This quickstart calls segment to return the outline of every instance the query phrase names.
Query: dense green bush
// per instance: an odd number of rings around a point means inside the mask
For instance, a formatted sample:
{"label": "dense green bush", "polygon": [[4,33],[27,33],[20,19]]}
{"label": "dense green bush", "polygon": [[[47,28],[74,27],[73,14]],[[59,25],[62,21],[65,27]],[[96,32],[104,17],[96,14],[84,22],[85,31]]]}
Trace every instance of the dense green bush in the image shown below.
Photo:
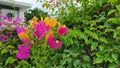
{"label": "dense green bush", "polygon": [[24,12],[24,15],[26,19],[26,21],[29,21],[30,20],[35,16],[40,19],[42,18],[40,17],[45,17],[49,15],[38,8],[33,8],[35,9],[28,9],[28,10]]}
{"label": "dense green bush", "polygon": [[[61,4],[58,6],[55,6],[55,4],[51,4],[49,5],[54,5],[54,8],[58,8],[57,15],[58,15],[57,19],[58,18],[60,22],[66,24],[70,28],[73,30],[69,30],[68,35],[65,36],[67,37],[63,37],[60,39],[64,40],[64,47],[63,45],[60,49],[56,50],[54,55],[47,57],[51,57],[52,61],[48,60],[49,64],[51,67],[60,68],[119,68],[120,66],[120,57],[119,59],[120,51],[119,49],[120,47],[120,7],[119,3],[120,4],[119,0],[81,0],[77,3],[73,4],[72,0],[63,4],[65,4],[65,6],[64,8],[58,7],[60,6],[64,6]],[[78,5],[76,8],[76,4],[77,4],[79,3],[81,4],[80,8]],[[62,11],[65,10],[67,11]]]}

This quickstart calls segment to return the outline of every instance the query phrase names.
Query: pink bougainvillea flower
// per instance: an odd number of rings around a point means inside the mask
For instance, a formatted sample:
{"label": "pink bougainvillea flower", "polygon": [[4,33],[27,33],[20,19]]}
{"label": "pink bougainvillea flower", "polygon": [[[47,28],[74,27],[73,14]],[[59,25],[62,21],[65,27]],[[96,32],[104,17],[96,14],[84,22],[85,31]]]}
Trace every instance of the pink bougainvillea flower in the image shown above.
{"label": "pink bougainvillea flower", "polygon": [[68,27],[67,27],[64,25],[59,25],[57,30],[58,32],[59,37],[60,36],[66,34],[68,31]]}
{"label": "pink bougainvillea flower", "polygon": [[7,20],[9,18],[7,16],[3,15],[1,17],[2,20]]}
{"label": "pink bougainvillea flower", "polygon": [[14,22],[12,23],[17,24],[18,22],[18,20],[16,19],[12,21]]}
{"label": "pink bougainvillea flower", "polygon": [[16,55],[16,57],[20,59],[24,59],[29,58],[30,54],[30,45],[24,45],[24,46],[20,44],[18,44],[18,48],[19,50]]}
{"label": "pink bougainvillea flower", "polygon": [[5,35],[3,34],[0,34],[0,41],[5,41],[9,38]]}
{"label": "pink bougainvillea flower", "polygon": [[38,39],[39,37],[39,39],[43,37],[46,31],[46,27],[45,23],[44,23],[41,21],[40,20],[38,24],[34,24],[35,29],[34,34]]}
{"label": "pink bougainvillea flower", "polygon": [[50,34],[47,40],[47,42],[50,46],[50,48],[55,48],[53,49],[59,48],[62,44],[62,42],[55,39],[53,34]]}
{"label": "pink bougainvillea flower", "polygon": [[8,18],[8,22],[11,23],[13,22],[13,20],[10,16],[10,18]]}
{"label": "pink bougainvillea flower", "polygon": [[58,0],[56,1],[56,5],[57,7],[60,3]]}

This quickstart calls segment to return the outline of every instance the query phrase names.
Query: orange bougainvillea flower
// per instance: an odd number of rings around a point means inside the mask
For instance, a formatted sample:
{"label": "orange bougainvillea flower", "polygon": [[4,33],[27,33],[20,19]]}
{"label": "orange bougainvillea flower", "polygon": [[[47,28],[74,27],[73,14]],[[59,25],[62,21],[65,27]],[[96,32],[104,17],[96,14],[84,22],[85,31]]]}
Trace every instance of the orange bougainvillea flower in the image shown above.
{"label": "orange bougainvillea flower", "polygon": [[27,30],[23,27],[19,26],[17,29],[17,31],[18,35],[21,40],[24,38],[28,40],[29,40],[29,35],[28,37]]}
{"label": "orange bougainvillea flower", "polygon": [[53,34],[53,32],[51,30],[47,32],[45,38],[46,42],[48,39],[49,35]]}
{"label": "orange bougainvillea flower", "polygon": [[57,19],[53,18],[46,17],[44,20],[44,21],[46,25],[46,26],[55,27],[56,25]]}
{"label": "orange bougainvillea flower", "polygon": [[28,40],[29,40],[29,36],[26,34],[28,33],[22,32],[18,34],[19,38],[22,40],[24,38]]}
{"label": "orange bougainvillea flower", "polygon": [[51,18],[50,26],[53,27],[57,26],[56,25],[57,20],[55,18]]}

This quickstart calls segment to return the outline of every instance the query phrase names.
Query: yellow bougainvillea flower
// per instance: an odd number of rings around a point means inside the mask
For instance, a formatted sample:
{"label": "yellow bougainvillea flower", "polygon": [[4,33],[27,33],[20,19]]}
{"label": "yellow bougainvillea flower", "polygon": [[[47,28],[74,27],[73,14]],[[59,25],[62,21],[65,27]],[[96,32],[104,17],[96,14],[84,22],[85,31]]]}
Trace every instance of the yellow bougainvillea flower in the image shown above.
{"label": "yellow bougainvillea flower", "polygon": [[28,33],[22,32],[18,34],[19,38],[21,39],[25,38],[25,39],[29,40],[29,36],[26,34]]}
{"label": "yellow bougainvillea flower", "polygon": [[29,21],[31,26],[34,28],[34,24],[38,24],[37,20],[38,22],[38,18],[35,16],[32,18],[33,19]]}
{"label": "yellow bougainvillea flower", "polygon": [[51,18],[50,26],[53,27],[57,26],[56,25],[57,20],[55,18]]}
{"label": "yellow bougainvillea flower", "polygon": [[39,19],[35,16],[31,19],[35,22],[39,21],[37,20]]}
{"label": "yellow bougainvillea flower", "polygon": [[39,23],[32,20],[31,20],[29,21],[31,26],[33,27],[31,28],[34,28],[34,24],[38,24]]}
{"label": "yellow bougainvillea flower", "polygon": [[50,18],[49,17],[45,17],[44,21],[47,27],[48,25],[49,27],[50,22]]}
{"label": "yellow bougainvillea flower", "polygon": [[44,20],[44,21],[46,25],[46,26],[55,27],[56,25],[57,19],[53,18],[46,17]]}
{"label": "yellow bougainvillea flower", "polygon": [[47,8],[49,7],[49,6],[48,2],[47,2],[43,5]]}
{"label": "yellow bougainvillea flower", "polygon": [[51,30],[47,32],[45,38],[46,42],[50,34],[54,34],[53,33]]}

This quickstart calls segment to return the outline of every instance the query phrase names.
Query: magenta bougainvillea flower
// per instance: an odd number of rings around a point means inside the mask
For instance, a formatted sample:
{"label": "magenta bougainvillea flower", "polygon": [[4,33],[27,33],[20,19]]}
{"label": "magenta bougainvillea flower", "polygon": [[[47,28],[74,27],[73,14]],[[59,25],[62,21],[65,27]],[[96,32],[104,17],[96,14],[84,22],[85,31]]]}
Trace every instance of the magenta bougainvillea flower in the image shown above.
{"label": "magenta bougainvillea flower", "polygon": [[24,44],[27,45],[31,45],[30,40],[25,39],[27,38],[23,38],[21,39]]}
{"label": "magenta bougainvillea flower", "polygon": [[55,48],[55,49],[60,47],[62,44],[62,42],[57,40],[56,40],[53,34],[50,34],[47,40],[47,42],[50,46],[50,48]]}
{"label": "magenta bougainvillea flower", "polygon": [[8,37],[6,35],[2,34],[0,34],[0,41],[4,41],[7,40]]}
{"label": "magenta bougainvillea flower", "polygon": [[20,59],[24,59],[29,58],[30,54],[30,45],[24,45],[18,44],[18,48],[19,50],[16,55],[16,57]]}
{"label": "magenta bougainvillea flower", "polygon": [[1,25],[5,22],[0,22],[0,26],[3,26]]}
{"label": "magenta bougainvillea flower", "polygon": [[17,28],[17,32],[18,34],[22,32],[26,32],[26,29],[24,27],[18,26]]}
{"label": "magenta bougainvillea flower", "polygon": [[47,29],[45,23],[44,23],[41,21],[40,20],[38,24],[34,24],[35,29],[34,34],[38,39],[39,37],[39,39],[43,37]]}
{"label": "magenta bougainvillea flower", "polygon": [[64,25],[59,25],[58,28],[58,35],[60,36],[66,34],[68,31],[68,27],[67,27]]}

